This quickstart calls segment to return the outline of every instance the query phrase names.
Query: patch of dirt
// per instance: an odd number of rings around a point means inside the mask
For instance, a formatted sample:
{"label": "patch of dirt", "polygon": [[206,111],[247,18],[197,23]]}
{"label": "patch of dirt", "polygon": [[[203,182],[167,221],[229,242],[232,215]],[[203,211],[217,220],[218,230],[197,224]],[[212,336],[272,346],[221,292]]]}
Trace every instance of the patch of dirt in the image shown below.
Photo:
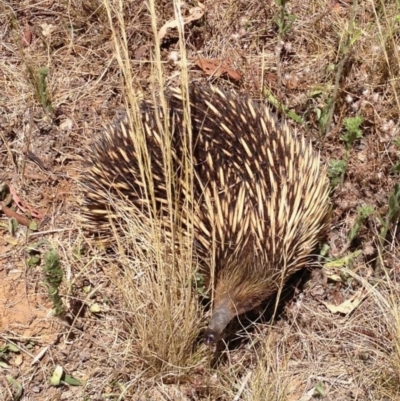
{"label": "patch of dirt", "polygon": [[[42,336],[51,336],[51,319],[46,319],[47,315],[51,310],[51,306],[48,301],[47,296],[43,296],[32,291],[27,291],[25,278],[22,269],[12,270],[6,273],[5,268],[0,268],[0,326],[4,332],[9,332],[25,338],[42,338]],[[50,340],[46,337],[45,342]]]}

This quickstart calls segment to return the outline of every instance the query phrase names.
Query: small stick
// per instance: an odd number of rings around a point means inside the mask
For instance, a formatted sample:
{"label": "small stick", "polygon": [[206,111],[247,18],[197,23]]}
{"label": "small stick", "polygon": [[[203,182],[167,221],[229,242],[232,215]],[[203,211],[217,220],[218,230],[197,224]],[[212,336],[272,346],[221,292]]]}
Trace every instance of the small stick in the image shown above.
{"label": "small stick", "polygon": [[240,387],[238,392],[234,398],[233,401],[239,401],[242,393],[244,390],[244,389],[252,374],[252,373],[250,370],[246,375]]}

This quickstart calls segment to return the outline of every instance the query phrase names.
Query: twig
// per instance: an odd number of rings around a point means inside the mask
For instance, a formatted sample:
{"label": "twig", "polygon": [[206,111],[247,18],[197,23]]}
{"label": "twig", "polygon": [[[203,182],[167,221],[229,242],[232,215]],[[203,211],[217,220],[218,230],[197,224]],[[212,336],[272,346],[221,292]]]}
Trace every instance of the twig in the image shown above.
{"label": "twig", "polygon": [[240,387],[238,392],[234,398],[233,401],[239,401],[240,398],[252,374],[252,373],[250,370],[246,375]]}

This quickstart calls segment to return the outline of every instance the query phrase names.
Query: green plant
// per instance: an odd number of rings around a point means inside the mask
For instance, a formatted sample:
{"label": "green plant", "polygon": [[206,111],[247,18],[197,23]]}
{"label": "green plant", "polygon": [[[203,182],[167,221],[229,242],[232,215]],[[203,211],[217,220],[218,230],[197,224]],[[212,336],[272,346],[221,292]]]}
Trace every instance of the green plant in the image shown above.
{"label": "green plant", "polygon": [[264,88],[264,93],[266,96],[269,102],[270,103],[278,110],[279,110],[283,113],[289,118],[296,122],[303,125],[304,121],[301,116],[300,116],[293,111],[291,110],[277,99],[269,88]]}
{"label": "green plant", "polygon": [[281,58],[281,54],[283,47],[284,42],[284,38],[286,34],[291,27],[296,18],[294,15],[288,13],[286,7],[285,7],[289,0],[275,0],[275,2],[280,8],[279,13],[274,19],[278,29],[278,36],[276,56],[276,65],[278,82],[278,86],[281,87],[282,85],[282,79]]}
{"label": "green plant", "polygon": [[357,217],[355,222],[348,234],[348,238],[350,242],[354,240],[356,238],[365,222],[366,219],[374,212],[374,208],[371,206],[368,205],[364,206],[358,207],[357,212]]}
{"label": "green plant", "polygon": [[388,202],[388,210],[385,217],[380,219],[381,225],[381,229],[379,235],[379,247],[378,249],[380,257],[377,260],[377,268],[382,270],[382,256],[384,252],[385,243],[390,227],[395,225],[399,223],[400,217],[400,184],[396,183],[394,187],[393,192],[390,194]]}
{"label": "green plant", "polygon": [[[399,160],[392,166],[391,171],[392,174],[396,174],[400,172],[400,160]],[[394,139],[393,143],[394,143],[395,146],[400,148],[400,139]]]}
{"label": "green plant", "polygon": [[280,11],[279,16],[275,18],[275,22],[278,26],[278,30],[279,38],[282,39],[285,34],[291,27],[293,23],[296,19],[296,16],[288,13],[285,6],[290,1],[288,0],[275,0],[275,2],[279,7],[280,5]]}
{"label": "green plant", "polygon": [[63,272],[60,265],[60,261],[58,253],[53,249],[46,253],[44,257],[44,264],[45,280],[48,287],[48,292],[50,300],[52,301],[55,315],[58,316],[63,313],[63,309],[61,297],[59,293],[59,287],[62,281],[63,277]]}
{"label": "green plant", "polygon": [[346,130],[344,134],[342,135],[341,139],[346,143],[346,147],[347,151],[351,148],[353,144],[356,139],[360,139],[362,136],[362,132],[360,128],[364,120],[362,116],[357,116],[353,117],[349,117],[344,119],[343,124]]}
{"label": "green plant", "polygon": [[207,293],[207,288],[204,275],[200,271],[196,271],[194,275],[192,284],[196,290],[198,294],[203,296],[205,298],[209,298],[208,294]]}
{"label": "green plant", "polygon": [[46,67],[39,67],[36,72],[33,67],[29,66],[27,67],[30,79],[35,89],[35,93],[44,110],[48,113],[51,113],[52,109],[52,106],[49,93],[48,92],[47,84],[46,80],[50,70]]}
{"label": "green plant", "polygon": [[330,180],[331,185],[334,189],[338,184],[342,183],[344,175],[346,170],[347,164],[348,163],[344,160],[331,159],[329,162],[328,171],[328,176]]}
{"label": "green plant", "polygon": [[356,28],[355,25],[356,16],[358,8],[358,0],[353,0],[347,30],[342,36],[339,45],[339,62],[333,69],[330,65],[328,70],[335,70],[335,79],[332,95],[327,99],[326,104],[322,112],[324,118],[320,122],[320,127],[322,135],[326,135],[330,129],[333,116],[339,92],[339,89],[345,63],[349,59],[352,47],[361,35],[361,30]]}
{"label": "green plant", "polygon": [[345,174],[349,158],[349,151],[351,147],[356,139],[361,138],[362,134],[360,127],[364,119],[360,116],[355,117],[349,117],[344,119],[343,124],[346,130],[341,139],[345,141],[346,145],[346,154],[344,159],[340,160],[334,159],[330,160],[328,168],[328,177],[330,178],[331,186],[334,187],[343,182],[344,174]]}
{"label": "green plant", "polygon": [[392,174],[396,174],[400,172],[400,161],[397,162],[392,166],[391,171]]}
{"label": "green plant", "polygon": [[400,218],[400,184],[395,184],[393,191],[389,197],[388,207],[388,211],[384,219],[381,219],[382,229],[381,227],[380,236],[382,242],[385,238],[386,239],[388,231],[391,225],[397,224]]}

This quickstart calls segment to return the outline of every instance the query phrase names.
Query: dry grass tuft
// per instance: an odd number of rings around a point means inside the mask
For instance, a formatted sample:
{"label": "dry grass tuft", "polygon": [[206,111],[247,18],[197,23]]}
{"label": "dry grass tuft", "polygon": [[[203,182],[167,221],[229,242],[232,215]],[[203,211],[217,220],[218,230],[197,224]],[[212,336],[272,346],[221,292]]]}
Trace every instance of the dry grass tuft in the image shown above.
{"label": "dry grass tuft", "polygon": [[190,257],[190,247],[182,241],[179,254],[172,252],[173,246],[158,235],[161,230],[153,223],[143,227],[143,221],[139,221],[132,216],[127,216],[124,235],[116,238],[115,252],[118,256],[117,260],[108,265],[108,277],[124,300],[125,338],[127,350],[130,349],[127,358],[140,359],[144,364],[142,369],[150,370],[149,374],[185,375],[190,368],[194,368],[200,361],[204,351],[196,350],[196,342],[202,322],[202,311],[197,301],[198,295],[193,285],[193,261]]}
{"label": "dry grass tuft", "polygon": [[[116,286],[125,299],[128,309],[132,314],[128,322],[134,329],[128,341],[132,343],[151,374],[158,373],[175,376],[186,374],[189,368],[193,368],[200,362],[203,352],[194,350],[194,345],[199,334],[202,313],[198,303],[196,289],[193,285],[196,268],[192,255],[191,245],[193,236],[190,232],[180,238],[178,250],[172,243],[167,243],[163,236],[159,223],[155,220],[148,220],[125,214],[123,201],[120,210],[125,222],[124,236],[120,238],[116,234],[114,239],[116,243],[115,251],[123,266],[123,276],[116,275]],[[143,155],[141,169],[143,177],[152,177],[147,162],[145,139],[137,115],[139,95],[133,84],[130,64],[126,62],[129,53],[123,11],[123,3],[105,1],[104,5],[107,11],[112,32],[116,58],[125,79],[126,98],[133,121],[132,138],[136,148],[141,149]],[[170,148],[170,132],[159,122],[160,132],[163,132],[165,165],[171,181],[166,184],[169,189],[170,215],[173,216],[174,204],[172,185],[174,172],[169,169],[172,164],[172,152]],[[160,52],[156,50],[154,56],[152,74],[155,78],[153,84],[153,93],[157,92],[161,94],[162,107],[167,108],[162,92],[164,85],[164,74]],[[154,0],[149,5],[154,36],[157,39],[157,31]],[[147,193],[150,204],[154,204],[154,193]],[[182,84],[187,87],[187,74],[182,73]],[[187,180],[190,182],[192,173],[188,166]],[[154,48],[159,50],[160,44],[156,39]],[[185,155],[188,159],[186,165],[191,166],[190,155]]]}

